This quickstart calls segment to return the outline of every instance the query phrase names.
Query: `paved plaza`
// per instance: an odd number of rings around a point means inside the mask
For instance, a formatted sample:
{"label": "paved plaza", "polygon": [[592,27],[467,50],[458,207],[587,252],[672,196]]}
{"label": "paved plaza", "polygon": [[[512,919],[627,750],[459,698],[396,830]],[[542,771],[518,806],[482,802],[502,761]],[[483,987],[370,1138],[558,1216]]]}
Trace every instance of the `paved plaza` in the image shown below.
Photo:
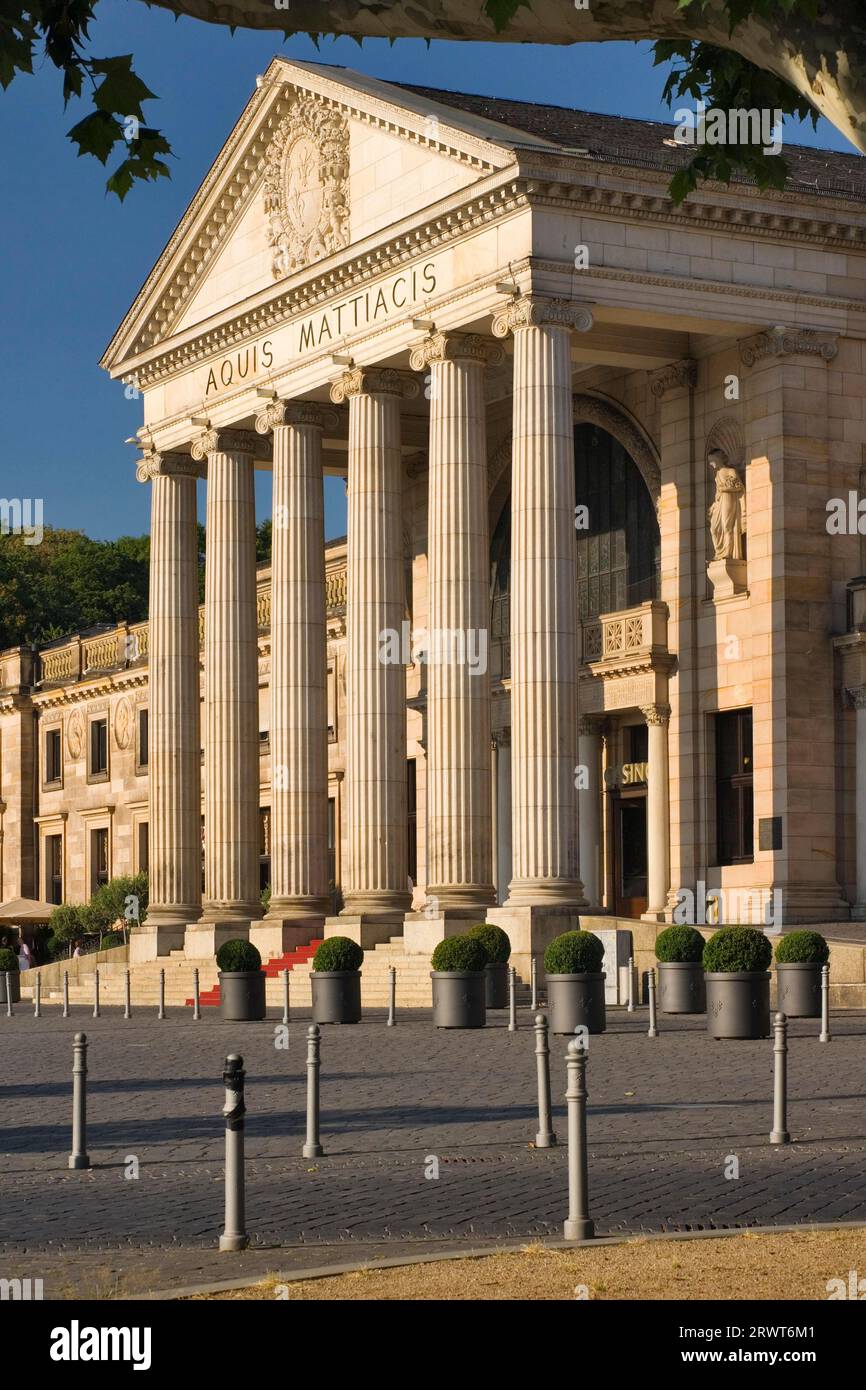
{"label": "paved plaza", "polygon": [[[552,1039],[551,1070],[559,1149],[537,1152],[534,1035],[530,1010],[521,1010],[519,1032],[509,1034],[506,1014],[496,1012],[483,1032],[434,1031],[426,1014],[404,1015],[391,1030],[376,1013],[357,1026],[322,1029],[322,1159],[303,1160],[307,1016],[292,1018],[288,1050],[274,1047],[279,1015],[259,1024],[226,1024],[210,1009],[197,1024],[189,1011],[173,1011],[164,1022],[142,1012],[127,1021],[113,1010],[94,1020],[83,1007],[65,1021],[56,1009],[38,1021],[23,1002],[12,1018],[0,1018],[5,1077],[0,1099],[0,1276],[43,1275],[48,1297],[114,1280],[127,1289],[144,1289],[392,1254],[560,1236],[567,1205],[564,1039]],[[820,1044],[815,1021],[792,1022],[789,1058],[789,1148],[770,1147],[773,1043],[710,1041],[700,1020],[662,1019],[662,1037],[646,1038],[647,1013],[613,1010],[606,1035],[592,1039],[588,1066],[591,1211],[599,1234],[678,1231],[806,1222],[866,1221],[866,1104],[863,1096],[866,1014],[837,1016],[831,1044]],[[252,1249],[241,1257],[216,1252],[223,1211],[223,1058],[241,1051],[247,1068],[247,1223]],[[69,1172],[72,1036],[79,1029],[90,1038],[88,1101],[89,1172]],[[726,1177],[734,1155],[740,1176]],[[140,1176],[128,1178],[135,1157]]]}

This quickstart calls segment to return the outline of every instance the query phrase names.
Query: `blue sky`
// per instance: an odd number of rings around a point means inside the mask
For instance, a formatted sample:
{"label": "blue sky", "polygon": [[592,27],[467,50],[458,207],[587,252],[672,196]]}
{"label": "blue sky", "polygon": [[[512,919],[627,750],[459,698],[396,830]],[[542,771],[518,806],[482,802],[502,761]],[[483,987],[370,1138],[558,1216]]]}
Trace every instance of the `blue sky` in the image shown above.
{"label": "blue sky", "polygon": [[[652,67],[650,44],[577,45],[569,48],[400,41],[391,46],[385,41],[322,40],[318,54],[310,40],[225,29],[146,8],[139,0],[102,0],[91,33],[94,56],[134,53],[137,72],[160,99],[145,106],[147,119],[167,134],[175,151],[171,180],[135,188],[122,205],[104,193],[105,170],[92,158],[78,159],[64,132],[86,111],[63,110],[59,74],[44,61],[33,77],[20,76],[0,99],[5,194],[0,213],[0,378],[3,406],[0,416],[0,496],[43,497],[47,524],[82,529],[98,539],[144,532],[148,526],[148,489],[134,481],[133,449],[123,443],[141,424],[141,402],[130,401],[97,365],[102,352],[249,97],[256,78],[275,53],[346,66],[383,78],[647,118],[669,116],[659,99],[664,73]],[[844,138],[823,120],[815,133],[786,126],[786,140],[851,150]],[[333,536],[345,530],[345,510],[341,480],[327,480],[327,532]],[[258,519],[270,514],[268,475],[258,475]]]}

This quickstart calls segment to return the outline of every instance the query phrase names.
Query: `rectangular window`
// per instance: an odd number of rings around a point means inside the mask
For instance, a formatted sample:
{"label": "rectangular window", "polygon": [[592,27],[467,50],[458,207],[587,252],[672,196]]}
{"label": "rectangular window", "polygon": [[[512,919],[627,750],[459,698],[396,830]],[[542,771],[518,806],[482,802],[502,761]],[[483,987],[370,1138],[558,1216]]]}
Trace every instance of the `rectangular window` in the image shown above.
{"label": "rectangular window", "polygon": [[109,881],[109,832],[107,826],[91,830],[91,878],[92,888],[94,892]]}
{"label": "rectangular window", "polygon": [[407,822],[408,844],[408,874],[413,884],[417,884],[417,762],[413,759],[407,762]]}
{"label": "rectangular window", "polygon": [[137,768],[142,769],[147,768],[149,763],[149,710],[143,707],[139,710],[138,721],[138,745]]}
{"label": "rectangular window", "polygon": [[56,905],[62,904],[63,898],[62,845],[62,835],[52,835],[45,838],[46,876],[46,895],[49,902]]}
{"label": "rectangular window", "polygon": [[61,729],[52,729],[47,731],[45,739],[45,784],[61,783],[62,779]]}
{"label": "rectangular window", "polygon": [[149,871],[149,824],[145,821],[140,821],[138,827],[138,872],[145,873]]}
{"label": "rectangular window", "polygon": [[715,718],[717,863],[721,866],[753,861],[753,777],[752,710],[748,709],[719,713]]}
{"label": "rectangular window", "polygon": [[270,844],[271,818],[270,808],[259,808],[259,858],[260,880],[260,894],[270,887],[271,877]]}
{"label": "rectangular window", "polygon": [[91,777],[97,777],[108,776],[108,722],[106,718],[92,720],[90,727],[90,767],[89,772]]}
{"label": "rectangular window", "polygon": [[329,798],[327,813],[327,856],[328,890],[331,898],[334,912],[336,911],[335,898],[337,889],[336,878],[336,802],[335,798]]}

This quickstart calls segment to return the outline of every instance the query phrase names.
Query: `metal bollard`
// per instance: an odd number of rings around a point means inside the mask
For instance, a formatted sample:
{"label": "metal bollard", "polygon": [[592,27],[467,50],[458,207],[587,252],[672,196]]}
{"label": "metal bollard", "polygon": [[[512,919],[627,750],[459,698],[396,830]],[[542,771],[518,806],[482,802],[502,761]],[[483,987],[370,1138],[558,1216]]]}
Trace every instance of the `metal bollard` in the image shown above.
{"label": "metal bollard", "polygon": [[131,973],[128,968],[125,973],[125,1004],[123,1018],[130,1019],[132,1015],[131,1010]]}
{"label": "metal bollard", "polygon": [[540,1013],[535,1016],[536,1054],[538,1101],[538,1130],[535,1140],[535,1148],[548,1148],[556,1145],[557,1141],[552,1125],[548,1034],[548,1023],[546,1017]]}
{"label": "metal bollard", "polygon": [[87,1043],[86,1033],[77,1033],[73,1041],[73,1107],[72,1130],[72,1150],[68,1159],[68,1165],[70,1169],[82,1170],[91,1168],[90,1160],[86,1150],[86,1105]]}
{"label": "metal bollard", "polygon": [[515,967],[509,967],[509,1018],[508,1031],[513,1032],[517,1031],[516,998],[516,971]]}
{"label": "metal bollard", "polygon": [[586,1074],[587,1055],[578,1038],[568,1044],[567,1060],[568,1082],[566,1094],[568,1109],[568,1151],[569,1213],[564,1225],[564,1240],[590,1240],[595,1235],[594,1224],[588,1213],[588,1174],[586,1112],[587,1099]]}
{"label": "metal bollard", "polygon": [[287,1025],[290,1020],[290,973],[287,967],[283,972],[284,982],[284,998],[282,1024]]}
{"label": "metal bollard", "polygon": [[829,1016],[829,975],[830,971],[829,964],[824,964],[821,973],[821,1004],[822,1008],[821,1019],[821,1030],[818,1041],[829,1042],[831,1038]]}
{"label": "metal bollard", "polygon": [[319,1125],[320,1115],[319,1098],[320,1042],[321,1035],[318,1025],[312,1023],[307,1030],[307,1117],[306,1141],[302,1149],[302,1157],[313,1158],[323,1155],[324,1151],[320,1142]]}
{"label": "metal bollard", "polygon": [[245,1227],[244,1154],[245,1102],[244,1097],[245,1074],[242,1057],[236,1054],[226,1056],[223,1078],[225,1086],[225,1101],[223,1112],[225,1119],[225,1226],[219,1240],[219,1250],[233,1252],[245,1249],[250,1242]]}
{"label": "metal bollard", "polygon": [[41,975],[37,972],[35,980],[34,995],[34,1016],[39,1019],[42,1016],[41,1009]]}
{"label": "metal bollard", "polygon": [[201,1020],[200,995],[200,980],[198,967],[195,967],[193,980],[194,990],[194,1003],[193,1018],[195,1022]]}
{"label": "metal bollard", "polygon": [[62,1017],[66,1018],[69,1017],[69,980],[68,971],[65,971],[63,985],[63,1006]]}
{"label": "metal bollard", "polygon": [[99,970],[97,966],[94,972],[94,994],[93,1017],[96,1018],[100,1017],[100,989]]}
{"label": "metal bollard", "polygon": [[389,967],[389,1010],[387,1022],[387,1027],[393,1027],[396,1023],[396,969],[393,965]]}
{"label": "metal bollard", "polygon": [[657,1021],[656,978],[655,968],[651,968],[648,973],[649,1022],[648,1037],[655,1038],[659,1036]]}
{"label": "metal bollard", "polygon": [[158,1019],[163,1021],[166,1017],[165,1006],[165,972],[163,967],[160,971],[159,990]]}
{"label": "metal bollard", "polygon": [[635,1011],[634,986],[634,958],[630,955],[628,963],[628,993],[627,1012],[631,1013]]}
{"label": "metal bollard", "polygon": [[773,1129],[770,1135],[770,1143],[776,1145],[786,1144],[790,1142],[790,1135],[786,1127],[787,1121],[786,1111],[787,1103],[787,1020],[784,1013],[776,1013],[774,1017],[774,1106]]}
{"label": "metal bollard", "polygon": [[6,970],[5,975],[7,1013],[7,1017],[13,1017],[12,989],[12,973]]}
{"label": "metal bollard", "polygon": [[535,1012],[538,1007],[537,992],[537,961],[535,956],[532,955],[530,965],[531,1008]]}

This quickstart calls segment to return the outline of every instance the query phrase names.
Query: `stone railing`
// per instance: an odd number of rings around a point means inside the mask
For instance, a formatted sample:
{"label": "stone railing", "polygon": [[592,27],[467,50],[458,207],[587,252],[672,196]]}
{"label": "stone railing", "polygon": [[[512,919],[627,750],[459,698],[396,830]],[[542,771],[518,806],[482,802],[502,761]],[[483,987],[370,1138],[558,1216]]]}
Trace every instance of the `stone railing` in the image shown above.
{"label": "stone railing", "polygon": [[59,682],[70,679],[78,674],[79,644],[77,639],[67,645],[44,652],[41,656],[42,681],[49,683]]}
{"label": "stone railing", "polygon": [[644,660],[655,653],[667,653],[667,624],[668,610],[666,604],[655,600],[627,610],[601,615],[596,619],[581,624],[582,643],[581,652],[583,663],[610,662],[627,663],[632,660]]}
{"label": "stone railing", "polygon": [[118,629],[82,643],[82,673],[92,670],[110,669],[118,664],[119,650],[124,650],[118,640],[122,630]]}

